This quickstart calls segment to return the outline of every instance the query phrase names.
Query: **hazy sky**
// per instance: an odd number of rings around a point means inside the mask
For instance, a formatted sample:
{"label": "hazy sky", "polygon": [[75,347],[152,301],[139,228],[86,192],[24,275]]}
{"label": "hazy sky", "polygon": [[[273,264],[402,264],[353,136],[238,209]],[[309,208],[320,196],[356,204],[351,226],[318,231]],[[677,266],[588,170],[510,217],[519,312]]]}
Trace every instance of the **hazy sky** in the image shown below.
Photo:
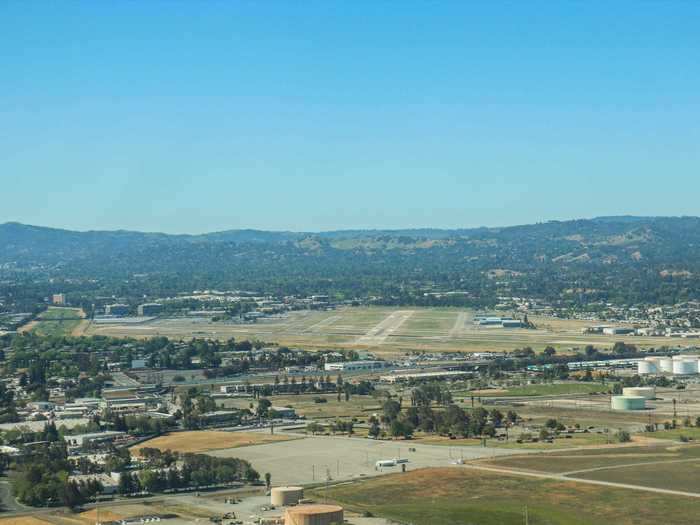
{"label": "hazy sky", "polygon": [[0,220],[81,229],[128,229],[189,232],[242,228],[321,230],[348,228],[458,227],[513,224],[611,214],[700,215],[700,1],[581,1],[309,1],[84,1],[49,2],[3,0],[0,4]]}

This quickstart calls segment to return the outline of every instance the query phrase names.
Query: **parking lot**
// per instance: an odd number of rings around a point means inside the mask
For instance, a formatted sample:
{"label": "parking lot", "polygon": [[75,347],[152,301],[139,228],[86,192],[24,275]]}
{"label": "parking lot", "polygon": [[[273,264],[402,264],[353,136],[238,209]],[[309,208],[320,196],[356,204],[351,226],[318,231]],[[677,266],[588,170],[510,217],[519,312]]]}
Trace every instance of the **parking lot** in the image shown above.
{"label": "parking lot", "polygon": [[250,461],[255,469],[263,475],[267,472],[271,473],[273,485],[321,483],[327,480],[348,480],[360,477],[400,471],[402,466],[375,469],[375,463],[380,460],[399,458],[407,459],[406,470],[428,467],[445,467],[460,459],[466,460],[507,455],[524,451],[483,447],[452,447],[444,445],[427,445],[415,444],[409,441],[379,441],[363,438],[317,436],[270,444],[249,446],[241,448],[211,451],[210,455],[220,457],[237,457]]}

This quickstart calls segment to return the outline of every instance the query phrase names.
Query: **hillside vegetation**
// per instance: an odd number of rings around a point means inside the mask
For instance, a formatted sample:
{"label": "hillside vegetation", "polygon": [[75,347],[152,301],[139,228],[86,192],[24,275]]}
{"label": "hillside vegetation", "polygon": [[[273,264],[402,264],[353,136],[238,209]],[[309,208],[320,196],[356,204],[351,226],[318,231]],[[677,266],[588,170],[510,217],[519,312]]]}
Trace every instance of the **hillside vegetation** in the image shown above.
{"label": "hillside vegetation", "polygon": [[28,287],[39,278],[70,280],[74,289],[88,286],[109,293],[129,295],[132,290],[152,295],[169,294],[192,289],[244,289],[276,294],[328,293],[340,298],[379,296],[384,304],[445,305],[470,305],[487,306],[495,304],[499,295],[525,296],[574,303],[591,301],[673,303],[697,297],[700,290],[700,217],[667,218],[609,217],[509,227],[448,230],[348,231],[316,233],[273,232],[238,230],[199,235],[173,235],[119,231],[76,232],[9,223],[0,226],[0,275],[6,284],[23,281]]}

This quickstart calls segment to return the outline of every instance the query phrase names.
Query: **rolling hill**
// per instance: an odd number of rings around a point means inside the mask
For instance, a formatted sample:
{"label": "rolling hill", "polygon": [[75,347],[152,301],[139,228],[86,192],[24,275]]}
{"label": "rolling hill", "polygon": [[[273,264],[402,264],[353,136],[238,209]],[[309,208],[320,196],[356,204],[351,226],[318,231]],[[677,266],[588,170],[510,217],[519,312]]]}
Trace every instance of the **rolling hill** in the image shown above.
{"label": "rolling hill", "polygon": [[447,230],[428,229],[313,232],[272,232],[253,230],[233,230],[197,235],[174,235],[125,231],[96,231],[80,232],[10,223],[0,225],[0,275],[11,282],[28,278],[95,282],[102,289],[142,287],[142,293],[169,293],[196,288],[254,289],[272,293],[334,293],[344,297],[382,296],[386,301],[405,302],[426,301],[431,292],[459,290],[473,302],[492,304],[499,295],[513,294],[568,301],[671,302],[698,298],[700,275],[700,217],[603,217],[585,220],[557,221],[512,227]]}

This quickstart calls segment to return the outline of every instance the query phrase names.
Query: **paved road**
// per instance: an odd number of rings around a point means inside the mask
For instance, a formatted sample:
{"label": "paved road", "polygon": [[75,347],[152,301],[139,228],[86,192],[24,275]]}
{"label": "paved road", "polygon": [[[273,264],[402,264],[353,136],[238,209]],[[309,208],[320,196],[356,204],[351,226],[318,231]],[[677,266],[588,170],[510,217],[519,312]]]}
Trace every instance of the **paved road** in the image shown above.
{"label": "paved road", "polygon": [[33,509],[22,504],[17,501],[12,493],[12,488],[9,481],[5,477],[0,480],[0,509],[4,512],[17,512],[30,511]]}

